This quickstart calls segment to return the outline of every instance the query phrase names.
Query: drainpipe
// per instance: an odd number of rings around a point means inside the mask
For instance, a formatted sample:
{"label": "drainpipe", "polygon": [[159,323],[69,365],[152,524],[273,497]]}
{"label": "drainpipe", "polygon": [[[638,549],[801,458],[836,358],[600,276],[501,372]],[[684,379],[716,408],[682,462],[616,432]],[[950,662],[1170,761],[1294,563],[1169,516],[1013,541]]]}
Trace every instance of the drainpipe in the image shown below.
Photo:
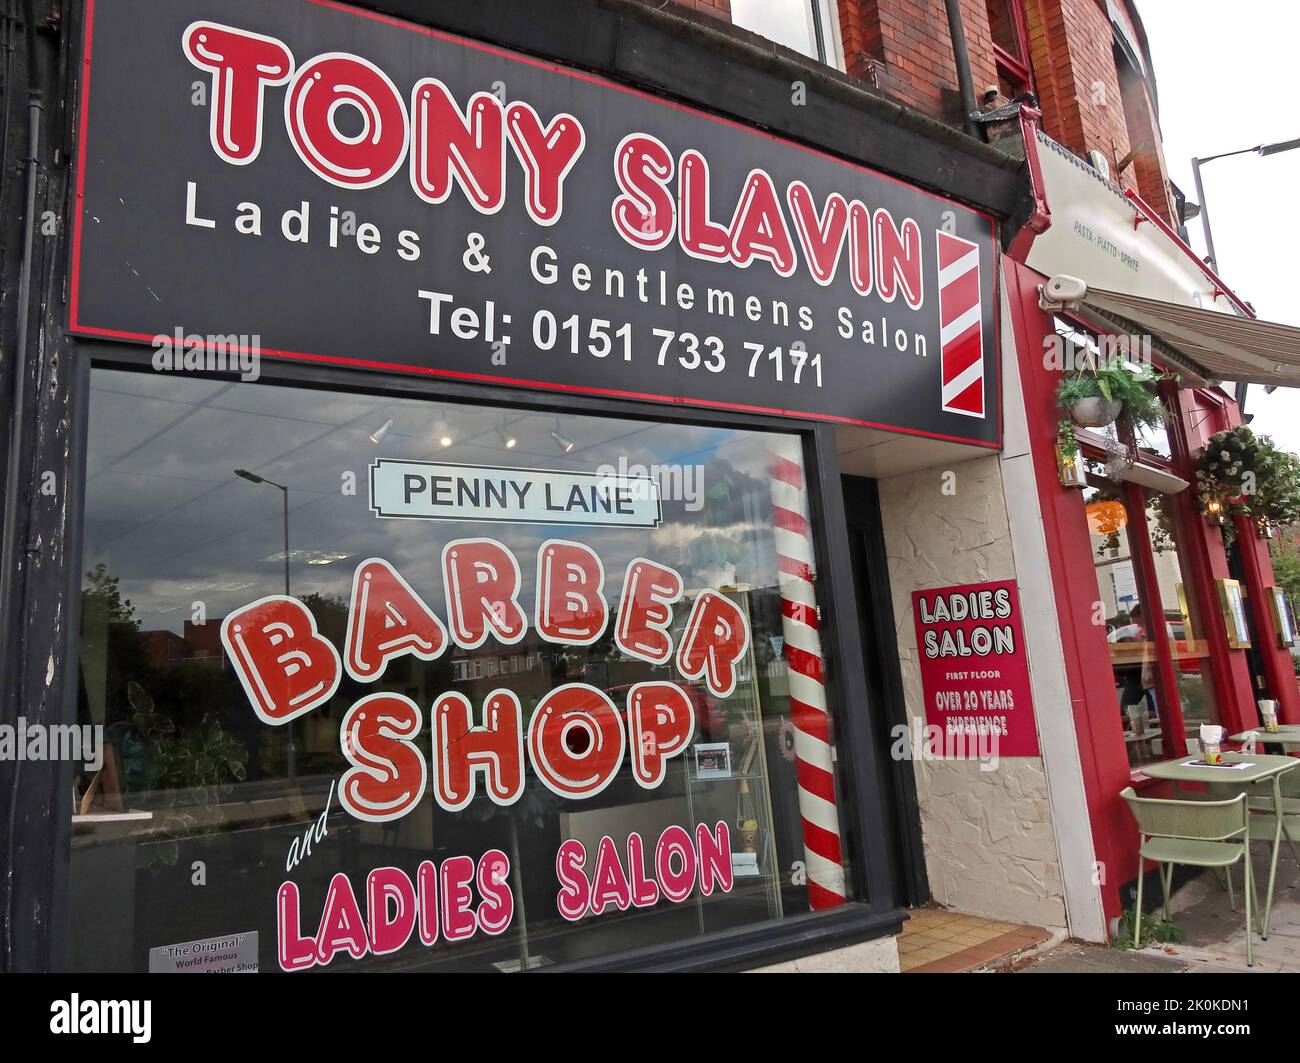
{"label": "drainpipe", "polygon": [[971,117],[979,111],[971,72],[969,52],[960,11],[960,0],[945,0],[945,4],[953,48],[965,128],[968,134],[978,139],[982,139],[981,126]]}
{"label": "drainpipe", "polygon": [[[16,581],[14,567],[18,526],[17,509],[21,491],[19,451],[23,441],[26,366],[29,329],[29,311],[34,263],[35,210],[37,200],[39,137],[43,106],[37,44],[34,0],[23,0],[26,42],[28,88],[28,127],[27,150],[24,162],[26,183],[24,229],[18,298],[14,356],[14,399],[6,474],[2,542],[0,546],[0,640],[0,668],[7,659],[16,664],[8,670],[11,680],[21,674],[13,644]],[[18,776],[20,762],[15,759],[9,806],[5,870],[12,878],[16,843],[15,830],[20,787]],[[6,894],[1,961],[12,953],[14,920],[13,890]],[[19,690],[17,681],[11,689]]]}
{"label": "drainpipe", "polygon": [[[39,169],[39,141],[43,104],[37,44],[34,0],[23,0],[28,74],[28,125],[27,150],[24,161],[26,188],[24,214],[24,231],[20,269],[14,355],[14,389],[5,485],[3,539],[0,545],[0,636],[0,659],[6,658],[13,649],[14,615],[17,583],[15,567],[19,529],[18,509],[21,492],[20,454],[24,439],[25,399],[31,292],[34,267],[35,218]],[[16,675],[19,669],[11,668],[10,675]]]}

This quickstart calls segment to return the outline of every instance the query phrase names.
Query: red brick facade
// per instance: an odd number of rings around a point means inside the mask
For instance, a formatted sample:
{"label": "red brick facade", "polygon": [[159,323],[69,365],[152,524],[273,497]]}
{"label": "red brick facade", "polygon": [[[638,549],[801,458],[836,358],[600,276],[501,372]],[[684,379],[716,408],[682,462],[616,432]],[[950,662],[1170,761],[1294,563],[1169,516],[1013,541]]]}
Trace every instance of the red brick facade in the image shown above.
{"label": "red brick facade", "polygon": [[[1172,205],[1154,109],[1145,81],[1118,56],[1105,0],[1021,0],[1028,35],[1029,59],[1034,86],[1041,102],[1046,133],[1084,158],[1095,150],[1108,162],[1112,181],[1139,194],[1172,222]],[[944,0],[837,0],[846,71],[899,102],[954,126],[963,123],[955,64]],[[998,82],[987,0],[960,0],[976,93]],[[731,0],[673,0],[681,6],[729,20]],[[1140,39],[1136,23],[1128,18],[1129,38]]]}
{"label": "red brick facade", "polygon": [[[839,5],[847,72],[874,82],[879,89],[903,103],[950,124],[960,125],[962,118],[955,62],[943,0],[846,0]],[[985,0],[962,0],[963,22],[971,57],[972,75],[978,94],[997,80]]]}
{"label": "red brick facade", "polygon": [[[680,6],[689,8],[725,19],[729,21],[731,12],[731,0],[673,0]],[[647,0],[648,3],[654,0]]]}

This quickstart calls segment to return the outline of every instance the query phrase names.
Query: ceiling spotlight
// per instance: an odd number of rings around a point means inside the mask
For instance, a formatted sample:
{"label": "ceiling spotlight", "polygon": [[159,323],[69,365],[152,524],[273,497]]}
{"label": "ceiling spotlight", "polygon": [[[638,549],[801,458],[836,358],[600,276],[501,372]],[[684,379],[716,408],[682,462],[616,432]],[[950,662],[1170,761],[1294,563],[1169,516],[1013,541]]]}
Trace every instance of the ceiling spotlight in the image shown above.
{"label": "ceiling spotlight", "polygon": [[496,433],[501,441],[502,445],[507,449],[514,449],[517,445],[517,439],[502,428],[498,427]]}
{"label": "ceiling spotlight", "polygon": [[439,442],[442,447],[450,447],[453,443],[452,437],[444,434],[439,438]]}
{"label": "ceiling spotlight", "polygon": [[379,445],[383,439],[392,427],[394,423],[393,419],[389,418],[380,427],[369,435],[370,442],[375,445]]}
{"label": "ceiling spotlight", "polygon": [[568,454],[573,450],[576,444],[571,440],[560,434],[558,431],[552,430],[549,434],[563,453]]}

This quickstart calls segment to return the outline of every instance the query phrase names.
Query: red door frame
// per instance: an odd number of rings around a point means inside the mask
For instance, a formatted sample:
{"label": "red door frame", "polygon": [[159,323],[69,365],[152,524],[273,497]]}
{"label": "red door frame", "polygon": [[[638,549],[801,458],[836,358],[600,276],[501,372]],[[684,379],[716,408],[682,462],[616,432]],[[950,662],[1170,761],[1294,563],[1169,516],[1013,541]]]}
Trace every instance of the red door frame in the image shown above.
{"label": "red door frame", "polygon": [[[1253,705],[1253,693],[1245,652],[1228,650],[1228,630],[1219,604],[1216,581],[1229,576],[1228,558],[1219,533],[1199,512],[1191,489],[1172,495],[1185,536],[1185,546],[1202,632],[1209,645],[1215,697],[1220,722],[1231,735],[1257,723],[1243,712],[1243,706]],[[1190,468],[1193,453],[1216,431],[1227,426],[1228,409],[1226,397],[1202,391],[1179,390],[1174,386],[1169,396],[1171,410],[1175,412],[1168,425],[1168,438],[1177,468]]]}
{"label": "red door frame", "polygon": [[[1300,722],[1297,716],[1297,681],[1289,650],[1278,646],[1267,591],[1276,584],[1266,541],[1257,538],[1255,522],[1248,516],[1238,516],[1234,518],[1242,570],[1245,579],[1247,603],[1254,621],[1258,650],[1264,670],[1264,683],[1268,691],[1279,703],[1279,718],[1288,723]],[[1247,726],[1259,726],[1257,714]]]}

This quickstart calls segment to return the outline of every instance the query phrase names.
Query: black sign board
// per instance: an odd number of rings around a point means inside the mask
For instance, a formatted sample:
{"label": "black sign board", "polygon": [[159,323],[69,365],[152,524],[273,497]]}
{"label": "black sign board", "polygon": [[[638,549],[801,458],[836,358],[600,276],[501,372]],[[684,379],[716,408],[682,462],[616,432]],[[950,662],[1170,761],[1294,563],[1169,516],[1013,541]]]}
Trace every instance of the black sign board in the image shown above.
{"label": "black sign board", "polygon": [[[815,417],[991,446],[1000,445],[994,222],[989,216],[874,172],[770,135],[588,74],[323,0],[91,0],[87,8],[70,328],[77,333],[153,344],[160,357],[239,347],[267,355],[529,387]],[[803,105],[795,83],[790,107]]]}

